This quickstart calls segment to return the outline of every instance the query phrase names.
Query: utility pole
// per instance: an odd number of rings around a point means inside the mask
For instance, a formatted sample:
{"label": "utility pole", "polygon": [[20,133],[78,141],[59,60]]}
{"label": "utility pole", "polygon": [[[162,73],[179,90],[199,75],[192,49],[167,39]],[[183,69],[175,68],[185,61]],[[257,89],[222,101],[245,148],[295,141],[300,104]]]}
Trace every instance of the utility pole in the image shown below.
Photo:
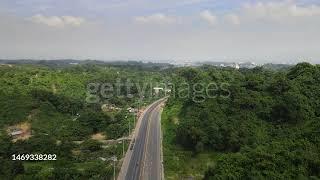
{"label": "utility pole", "polygon": [[130,129],[131,129],[130,124],[130,118],[129,120],[129,138],[131,134],[131,130]]}
{"label": "utility pole", "polygon": [[116,176],[115,163],[117,161],[117,157],[116,156],[112,156],[111,159],[113,162],[114,169],[113,170],[113,179],[116,180]]}
{"label": "utility pole", "polygon": [[139,97],[138,102],[138,113],[140,110],[140,103],[141,97]]}
{"label": "utility pole", "polygon": [[113,156],[112,157],[107,159],[105,158],[100,158],[104,161],[113,161],[113,180],[116,180],[116,166],[115,168],[116,164],[115,164],[117,160],[117,157],[115,155]]}
{"label": "utility pole", "polygon": [[134,117],[134,128],[136,125],[136,113],[135,112],[133,113]]}
{"label": "utility pole", "polygon": [[[128,128],[128,134],[129,132],[128,137],[130,137],[131,132],[130,127],[131,129],[130,124],[130,119],[129,117]],[[128,116],[127,115],[125,116],[126,120],[128,120]]]}
{"label": "utility pole", "polygon": [[124,150],[125,152],[124,143],[124,139],[122,140],[123,150],[123,154],[122,152],[123,156],[124,158]]}
{"label": "utility pole", "polygon": [[124,145],[125,141],[124,143],[124,138],[121,140],[122,141],[117,143],[120,144],[122,143],[122,155],[124,156],[125,149]]}
{"label": "utility pole", "polygon": [[115,170],[115,160],[113,161],[114,169],[113,177],[115,177],[112,179],[116,180],[116,179],[115,175],[116,177],[115,173],[116,175]]}

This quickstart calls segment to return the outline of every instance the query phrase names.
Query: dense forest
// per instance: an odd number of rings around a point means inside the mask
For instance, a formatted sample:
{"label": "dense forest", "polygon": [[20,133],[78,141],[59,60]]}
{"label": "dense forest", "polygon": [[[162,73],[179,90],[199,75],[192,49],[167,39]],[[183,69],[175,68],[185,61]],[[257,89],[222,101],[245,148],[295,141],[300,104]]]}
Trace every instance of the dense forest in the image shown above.
{"label": "dense forest", "polygon": [[[12,64],[0,64],[0,175],[0,179],[108,179],[113,177],[113,170],[112,161],[107,160],[115,155],[121,161],[123,150],[123,144],[127,149],[128,141],[112,142],[119,138],[128,136],[128,131],[134,127],[133,123],[137,113],[128,112],[127,108],[134,108],[138,110],[158,97],[153,96],[151,87],[145,87],[145,93],[141,93],[138,87],[146,82],[156,87],[156,83],[161,82],[164,78],[159,71],[160,67],[141,63],[122,63],[113,65],[105,63],[88,63],[72,64],[68,61],[42,61],[23,63],[26,61],[8,61]],[[57,161],[12,161],[12,154],[57,154]],[[104,83],[115,85],[118,81],[124,83],[129,80],[134,85],[127,90],[124,86],[109,92],[103,87]],[[91,90],[88,84],[96,84],[95,88]],[[20,133],[25,133],[17,137],[13,133]],[[119,161],[116,167],[118,171],[121,164]],[[99,101],[91,102],[92,98]],[[103,104],[108,110],[102,109]]]}
{"label": "dense forest", "polygon": [[[208,66],[203,66],[199,68],[179,68],[171,71],[175,88],[174,93],[169,99],[165,108],[162,121],[164,132],[164,150],[166,179],[177,179],[193,177],[199,179],[320,179],[320,66],[306,63],[300,63],[293,67],[279,70],[258,67],[253,69],[242,69],[238,70],[226,68],[222,69]],[[196,86],[207,87],[210,83],[214,83],[214,88],[210,87],[208,91],[200,91]],[[190,85],[186,96],[184,84]]]}
{"label": "dense forest", "polygon": [[[271,65],[249,69],[218,68],[208,65],[197,67],[186,67],[174,68],[170,65],[134,62],[109,64],[111,63],[67,60],[69,61],[41,61],[33,62],[17,61],[13,63],[0,65],[0,179],[110,179],[113,175],[113,165],[108,159],[114,155],[121,159],[123,145],[127,148],[129,141],[120,143],[115,139],[126,137],[137,114],[129,112],[128,107],[138,109],[162,96],[153,94],[152,87],[166,84],[171,92],[162,115],[165,179],[180,179],[192,177],[198,179],[320,179],[320,66],[302,63],[292,67],[282,67]],[[12,154],[57,154],[57,161],[12,161]],[[119,82],[124,83],[130,81],[131,85],[129,89],[125,86],[110,92],[110,88],[101,86],[106,83],[114,85]],[[22,129],[27,133],[22,139],[9,134],[16,129]],[[117,171],[122,163],[118,162]]]}

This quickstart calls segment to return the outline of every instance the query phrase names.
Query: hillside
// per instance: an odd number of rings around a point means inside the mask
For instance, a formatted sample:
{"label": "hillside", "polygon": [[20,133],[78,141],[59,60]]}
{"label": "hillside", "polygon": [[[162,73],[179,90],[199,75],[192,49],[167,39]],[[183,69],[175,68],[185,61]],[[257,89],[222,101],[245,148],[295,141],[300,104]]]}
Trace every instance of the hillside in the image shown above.
{"label": "hillside", "polygon": [[[287,70],[275,71],[262,68],[256,68],[249,70],[218,69],[213,67],[187,68],[176,69],[173,74],[176,89],[174,95],[169,98],[163,117],[165,166],[166,179],[178,179],[192,177],[200,179],[319,179],[320,173],[320,66],[306,63],[301,63]],[[190,84],[186,89],[185,84]]]}
{"label": "hillside", "polygon": [[[117,164],[117,172],[121,164],[123,145],[126,150],[128,141],[116,141],[116,139],[128,136],[129,129],[134,127],[133,122],[140,110],[147,104],[160,97],[152,94],[152,87],[166,79],[159,71],[148,68],[137,70],[128,66],[117,66],[105,64],[82,64],[69,66],[61,65],[52,66],[35,62],[23,64],[18,62],[0,66],[0,130],[0,179],[100,179],[113,177],[113,170],[112,161],[104,161],[115,155],[120,160]],[[58,161],[12,161],[13,155],[20,154],[56,154]],[[126,83],[131,83],[129,90]],[[139,65],[144,67],[143,63]],[[47,62],[53,64],[55,62]]]}

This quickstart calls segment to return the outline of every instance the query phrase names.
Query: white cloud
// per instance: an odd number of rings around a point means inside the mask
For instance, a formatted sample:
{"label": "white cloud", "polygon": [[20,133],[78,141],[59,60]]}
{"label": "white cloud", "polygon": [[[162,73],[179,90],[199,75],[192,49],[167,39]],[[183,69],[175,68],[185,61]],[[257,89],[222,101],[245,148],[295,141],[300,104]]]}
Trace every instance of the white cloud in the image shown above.
{"label": "white cloud", "polygon": [[85,22],[85,19],[80,17],[68,16],[46,16],[39,14],[33,16],[29,19],[33,22],[41,24],[44,24],[51,27],[57,27],[74,26],[79,26]]}
{"label": "white cloud", "polygon": [[217,17],[210,12],[209,10],[204,10],[206,11],[202,11],[200,14],[200,17],[204,20],[208,22],[209,24],[214,25],[217,23]]}
{"label": "white cloud", "polygon": [[241,24],[239,16],[234,14],[229,14],[225,16],[225,19],[230,23],[234,25],[240,25]]}
{"label": "white cloud", "polygon": [[160,13],[155,13],[157,14],[153,14],[148,16],[139,16],[134,18],[134,21],[138,23],[147,24],[151,23],[154,24],[170,24],[175,22],[176,21],[175,18],[167,16],[167,15]]}
{"label": "white cloud", "polygon": [[250,4],[245,4],[243,8],[243,12],[249,17],[257,19],[262,19],[275,20],[279,21],[288,19],[289,18],[294,18],[301,17],[308,18],[318,16],[320,16],[320,6],[315,5],[303,6],[298,6],[295,2],[291,0],[287,0],[287,1],[270,2],[266,3],[261,2]]}
{"label": "white cloud", "polygon": [[[87,20],[79,21],[70,17],[37,15],[27,20],[23,17],[12,14],[6,14],[0,10],[0,52],[1,58],[28,58],[51,59],[63,58],[98,59],[124,59],[128,58],[145,59],[234,59],[261,61],[297,61],[301,58],[315,62],[320,63],[320,34],[319,30],[320,24],[318,12],[319,6],[315,5],[302,5],[291,2],[278,2],[268,3],[264,0],[259,0],[265,3],[253,3],[230,10],[219,11],[218,9],[199,12],[196,15],[192,14],[201,7],[197,7],[190,12],[184,12],[180,15],[154,14],[134,18],[130,16],[130,20],[134,20],[138,24],[123,22],[123,16],[118,16],[124,11],[129,15],[135,12],[118,9],[116,14],[110,14],[106,23],[104,17],[97,14],[89,19],[97,18],[104,23],[92,23]],[[204,28],[194,21],[202,21],[209,25],[214,24],[213,28]],[[146,23],[170,24],[170,26],[139,26]],[[68,27],[70,26],[80,26],[76,28],[51,28],[54,27]],[[235,29],[229,24],[236,24],[240,23]],[[154,12],[163,12],[156,8]],[[115,26],[110,22],[116,22]]]}
{"label": "white cloud", "polygon": [[81,18],[82,17],[67,16],[62,16],[61,18],[63,19],[66,25],[79,26],[85,22],[85,19]]}

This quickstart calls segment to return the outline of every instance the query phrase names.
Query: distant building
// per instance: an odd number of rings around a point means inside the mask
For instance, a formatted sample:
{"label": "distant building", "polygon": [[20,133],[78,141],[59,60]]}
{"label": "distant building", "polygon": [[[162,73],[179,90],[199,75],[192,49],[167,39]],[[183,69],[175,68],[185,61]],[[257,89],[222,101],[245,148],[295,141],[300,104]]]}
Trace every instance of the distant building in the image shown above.
{"label": "distant building", "polygon": [[23,134],[23,131],[19,130],[14,130],[16,131],[10,132],[11,137],[12,136],[18,136]]}
{"label": "distant building", "polygon": [[16,137],[21,135],[25,132],[21,131],[23,130],[17,127],[11,127],[9,128],[8,129],[8,134],[11,136]]}
{"label": "distant building", "polygon": [[137,109],[130,107],[126,109],[128,110],[127,111],[130,113],[138,112],[137,111]]}
{"label": "distant building", "polygon": [[236,69],[240,69],[240,67],[238,63],[235,63],[234,68]]}
{"label": "distant building", "polygon": [[153,89],[155,93],[155,94],[159,94],[159,92],[164,90],[164,88],[158,87],[154,87]]}
{"label": "distant building", "polygon": [[238,62],[240,63],[236,62],[198,62],[197,64],[196,62],[196,66],[207,65],[215,66],[221,68],[229,67],[237,69],[245,68],[250,69],[254,68],[258,66],[256,63],[252,62]]}
{"label": "distant building", "polygon": [[6,67],[5,66],[9,67],[13,67],[13,65],[9,64],[0,64],[0,66]]}
{"label": "distant building", "polygon": [[253,62],[246,62],[238,64],[240,65],[240,68],[244,68],[251,69],[257,67],[257,64]]}
{"label": "distant building", "polygon": [[99,158],[100,160],[104,161],[108,160],[106,158],[100,157]]}
{"label": "distant building", "polygon": [[112,105],[108,104],[103,104],[101,107],[102,110],[106,112],[117,111],[121,110],[121,108],[114,106],[116,105],[110,104]]}

